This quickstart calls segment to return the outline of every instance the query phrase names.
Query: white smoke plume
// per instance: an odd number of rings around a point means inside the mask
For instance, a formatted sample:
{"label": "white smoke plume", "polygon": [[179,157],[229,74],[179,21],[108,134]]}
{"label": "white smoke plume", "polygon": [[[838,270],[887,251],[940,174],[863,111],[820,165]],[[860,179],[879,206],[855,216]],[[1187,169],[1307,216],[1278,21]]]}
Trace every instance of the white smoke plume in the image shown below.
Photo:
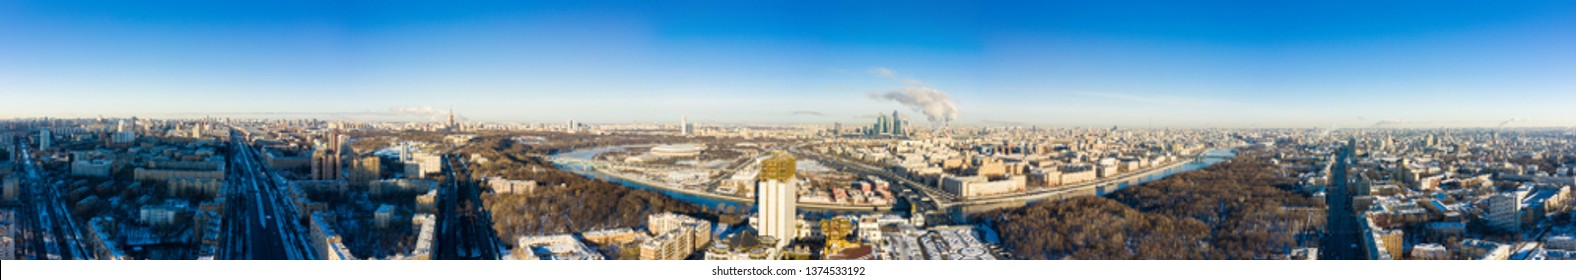
{"label": "white smoke plume", "polygon": [[889,90],[882,92],[871,92],[867,95],[873,99],[895,101],[925,115],[932,124],[940,124],[956,120],[959,116],[959,112],[954,102],[945,91],[926,87],[911,86],[902,88]]}
{"label": "white smoke plume", "polygon": [[[408,107],[398,107],[390,108],[390,113],[395,116],[400,117],[409,117],[424,118],[430,120],[446,120],[450,113],[450,111],[438,109],[430,106],[412,106]],[[456,120],[465,120],[464,116],[455,115]]]}
{"label": "white smoke plume", "polygon": [[801,110],[799,111],[794,111],[790,114],[795,115],[803,115],[810,116],[823,117],[826,115],[822,113],[817,111]]}
{"label": "white smoke plume", "polygon": [[1338,128],[1335,123],[1332,122],[1328,128],[1321,131],[1319,135],[1319,137],[1326,137],[1332,133],[1334,131],[1338,129]]}
{"label": "white smoke plume", "polygon": [[1518,122],[1524,122],[1531,121],[1530,119],[1526,118],[1514,118],[1499,122],[1498,127],[1502,128],[1510,124]]}
{"label": "white smoke plume", "polygon": [[1411,123],[1405,120],[1393,119],[1384,119],[1386,120],[1381,120],[1375,123],[1372,127],[1374,128],[1378,128],[1390,126],[1398,126],[1403,125]]}

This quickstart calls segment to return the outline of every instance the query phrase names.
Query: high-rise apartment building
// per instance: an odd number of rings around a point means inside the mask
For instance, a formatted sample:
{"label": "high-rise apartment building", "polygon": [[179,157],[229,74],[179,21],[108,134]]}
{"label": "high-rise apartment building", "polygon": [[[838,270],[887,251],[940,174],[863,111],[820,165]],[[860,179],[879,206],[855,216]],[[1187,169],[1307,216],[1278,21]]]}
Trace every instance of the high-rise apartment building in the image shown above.
{"label": "high-rise apartment building", "polygon": [[680,134],[686,136],[693,135],[693,125],[687,122],[687,116],[682,116],[680,126]]}
{"label": "high-rise apartment building", "polygon": [[904,132],[904,125],[898,111],[893,111],[891,121],[892,125],[889,134],[894,135],[907,135]]}
{"label": "high-rise apartment building", "polygon": [[340,157],[337,149],[331,149],[325,145],[318,145],[314,149],[312,158],[311,179],[316,180],[332,180],[341,179],[340,170]]}
{"label": "high-rise apartment building", "polygon": [[1487,201],[1487,210],[1485,216],[1488,225],[1492,228],[1512,232],[1516,232],[1520,230],[1521,225],[1520,204],[1518,196],[1512,193],[1502,193],[1490,197]]}
{"label": "high-rise apartment building", "polygon": [[51,133],[48,128],[40,129],[39,138],[39,143],[38,145],[40,150],[45,150],[50,148],[51,142]]}
{"label": "high-rise apartment building", "polygon": [[878,113],[876,123],[870,128],[863,133],[871,136],[890,136],[905,137],[908,135],[906,130],[908,125],[901,115],[899,111],[895,111],[889,116],[883,113]]}
{"label": "high-rise apartment building", "polygon": [[451,132],[456,132],[460,131],[460,127],[455,118],[454,112],[451,106],[448,113],[448,121],[446,125],[446,131]]}
{"label": "high-rise apartment building", "polygon": [[370,182],[376,180],[380,179],[381,169],[381,158],[377,156],[366,156],[355,159],[354,161],[349,180],[350,185],[358,187],[365,187],[369,186]]}
{"label": "high-rise apartment building", "polygon": [[772,156],[762,160],[759,164],[761,170],[756,179],[760,181],[775,180],[784,182],[789,181],[795,176],[797,159],[793,156],[785,151],[773,151]]}
{"label": "high-rise apartment building", "polygon": [[796,159],[785,151],[775,151],[772,156],[760,162],[760,172],[757,178],[758,183],[756,199],[757,213],[757,231],[759,235],[776,237],[778,241],[777,247],[781,247],[797,237],[796,219],[797,183],[793,178],[796,171]]}

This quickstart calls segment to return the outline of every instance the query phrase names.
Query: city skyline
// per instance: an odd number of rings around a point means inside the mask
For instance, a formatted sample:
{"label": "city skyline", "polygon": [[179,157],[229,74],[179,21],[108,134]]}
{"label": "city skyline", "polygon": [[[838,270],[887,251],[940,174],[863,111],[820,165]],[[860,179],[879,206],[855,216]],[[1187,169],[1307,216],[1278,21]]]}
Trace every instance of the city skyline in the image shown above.
{"label": "city skyline", "polygon": [[[925,109],[955,115],[957,125],[1119,126],[1124,127],[1568,127],[1576,124],[1566,104],[1576,103],[1576,51],[1576,4],[1562,2],[1498,4],[1445,3],[1331,4],[1147,5],[1138,8],[1070,3],[796,3],[697,5],[667,3],[631,6],[584,3],[481,4],[397,3],[376,6],[357,3],[66,3],[24,1],[0,4],[0,76],[0,118],[55,117],[294,117],[366,120],[436,120],[452,106],[465,120],[555,123],[675,123],[683,116],[696,123],[867,124],[877,115],[899,110],[917,126],[930,126]],[[901,104],[892,94],[925,96],[954,105],[934,108]]]}

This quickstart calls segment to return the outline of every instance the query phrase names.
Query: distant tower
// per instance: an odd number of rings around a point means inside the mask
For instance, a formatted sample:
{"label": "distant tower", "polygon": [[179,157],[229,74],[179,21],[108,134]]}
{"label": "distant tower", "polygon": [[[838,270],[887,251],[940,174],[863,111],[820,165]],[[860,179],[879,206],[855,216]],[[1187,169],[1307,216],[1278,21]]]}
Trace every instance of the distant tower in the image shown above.
{"label": "distant tower", "polygon": [[334,149],[337,153],[342,154],[346,154],[351,152],[350,140],[350,136],[347,134],[340,134],[336,132],[334,138]]}
{"label": "distant tower", "polygon": [[413,155],[411,154],[409,142],[403,141],[400,144],[400,163],[408,163],[413,161]]}
{"label": "distant tower", "polygon": [[569,133],[575,133],[576,131],[576,126],[575,122],[571,119],[566,122],[566,132]]}
{"label": "distant tower", "polygon": [[454,116],[454,112],[452,106],[449,108],[448,121],[448,130],[451,131],[457,131],[458,129],[459,128]]}
{"label": "distant tower", "polygon": [[680,131],[681,135],[688,136],[693,134],[693,129],[691,125],[687,121],[687,116],[681,116]]}
{"label": "distant tower", "polygon": [[903,128],[901,118],[898,111],[894,110],[892,114],[892,128],[890,133],[894,135],[903,135]]}
{"label": "distant tower", "polygon": [[50,148],[52,138],[50,130],[48,128],[40,129],[39,138],[39,150],[45,150]]}
{"label": "distant tower", "polygon": [[886,115],[878,115],[877,123],[874,130],[874,134],[881,135],[879,134],[884,134],[888,133],[889,129],[890,129],[889,122]]}
{"label": "distant tower", "polygon": [[793,178],[796,172],[796,159],[785,151],[774,151],[772,156],[759,162],[760,172],[756,178],[758,182],[756,199],[757,213],[757,231],[760,235],[776,237],[779,243],[774,245],[781,247],[797,237],[796,201],[797,183]]}
{"label": "distant tower", "polygon": [[[7,134],[0,134],[0,140],[5,140],[4,142],[9,144],[13,144],[17,141],[14,135]],[[8,146],[8,150],[10,150],[10,160],[15,162],[20,160],[21,151],[11,150]]]}

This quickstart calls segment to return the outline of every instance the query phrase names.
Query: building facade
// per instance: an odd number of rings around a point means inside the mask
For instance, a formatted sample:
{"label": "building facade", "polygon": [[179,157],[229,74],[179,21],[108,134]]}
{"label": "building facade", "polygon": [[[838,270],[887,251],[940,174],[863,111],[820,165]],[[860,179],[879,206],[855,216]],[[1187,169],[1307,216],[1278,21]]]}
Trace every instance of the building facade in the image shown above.
{"label": "building facade", "polygon": [[1485,220],[1490,227],[1500,230],[1511,232],[1519,232],[1521,227],[1520,202],[1517,196],[1511,193],[1503,193],[1492,196],[1486,201],[1487,211],[1485,211]]}
{"label": "building facade", "polygon": [[758,184],[756,191],[757,221],[757,227],[759,235],[775,237],[778,241],[777,247],[781,247],[797,237],[796,218],[796,209],[798,184],[793,178],[796,171],[796,159],[784,151],[775,151],[771,157],[760,161],[761,170],[757,178]]}
{"label": "building facade", "polygon": [[358,187],[368,187],[371,181],[381,179],[381,158],[377,156],[365,156],[354,160],[349,180],[351,186]]}

